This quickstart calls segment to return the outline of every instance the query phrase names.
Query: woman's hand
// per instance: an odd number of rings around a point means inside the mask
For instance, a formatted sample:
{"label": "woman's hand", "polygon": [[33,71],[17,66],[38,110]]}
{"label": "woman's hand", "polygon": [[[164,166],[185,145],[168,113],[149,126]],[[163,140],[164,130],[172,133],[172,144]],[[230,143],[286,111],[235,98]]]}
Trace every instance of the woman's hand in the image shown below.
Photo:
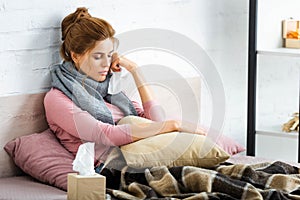
{"label": "woman's hand", "polygon": [[137,64],[130,60],[122,56],[118,56],[117,52],[116,54],[115,52],[112,56],[112,60],[111,69],[113,72],[120,72],[122,70],[120,66],[124,67],[125,69],[131,73],[134,72],[137,67]]}
{"label": "woman's hand", "polygon": [[177,125],[178,127],[178,131],[181,132],[193,133],[194,134],[202,135],[206,136],[208,131],[203,128],[197,126],[199,125],[188,122],[184,121],[178,121],[176,120]]}

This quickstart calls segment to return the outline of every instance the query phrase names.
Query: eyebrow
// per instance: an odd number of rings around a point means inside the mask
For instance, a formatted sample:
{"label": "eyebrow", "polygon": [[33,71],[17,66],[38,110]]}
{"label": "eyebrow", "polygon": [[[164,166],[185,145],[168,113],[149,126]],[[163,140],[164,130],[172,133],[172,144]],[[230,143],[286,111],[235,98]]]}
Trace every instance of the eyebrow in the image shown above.
{"label": "eyebrow", "polygon": [[[103,52],[94,52],[96,53],[92,53],[95,54],[106,54]],[[111,50],[109,53],[109,54],[113,52],[115,50]]]}

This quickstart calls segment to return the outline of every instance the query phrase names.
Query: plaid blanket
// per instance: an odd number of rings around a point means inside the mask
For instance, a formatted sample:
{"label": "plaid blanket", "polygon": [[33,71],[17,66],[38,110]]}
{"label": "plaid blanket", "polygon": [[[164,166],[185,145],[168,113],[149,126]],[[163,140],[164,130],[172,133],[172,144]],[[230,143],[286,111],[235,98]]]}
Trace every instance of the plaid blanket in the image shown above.
{"label": "plaid blanket", "polygon": [[114,150],[107,161],[101,173],[102,175],[106,176],[107,192],[113,199],[126,199],[130,200],[141,199],[177,199],[196,200],[219,199],[225,200],[248,199],[254,200],[257,199],[268,199],[272,200],[291,199],[300,199],[300,178],[299,169],[286,163],[278,161],[271,163],[261,163],[254,165],[224,163],[213,169],[208,169],[190,166],[172,167],[169,168],[164,166],[140,169],[135,169],[127,166],[122,154],[119,150]]}

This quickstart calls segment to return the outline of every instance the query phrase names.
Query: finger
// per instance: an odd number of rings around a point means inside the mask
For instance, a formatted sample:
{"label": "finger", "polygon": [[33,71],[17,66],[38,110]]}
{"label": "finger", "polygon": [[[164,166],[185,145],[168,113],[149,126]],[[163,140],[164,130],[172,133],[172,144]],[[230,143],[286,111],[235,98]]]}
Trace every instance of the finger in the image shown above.
{"label": "finger", "polygon": [[122,69],[120,68],[118,69],[112,69],[113,72],[121,72]]}
{"label": "finger", "polygon": [[207,134],[202,132],[198,132],[195,134],[200,135],[207,136]]}
{"label": "finger", "polygon": [[113,70],[117,70],[121,68],[120,67],[118,61],[114,61],[116,62],[112,62],[111,67]]}
{"label": "finger", "polygon": [[116,58],[116,59],[112,61],[111,66],[112,71],[115,71],[113,72],[117,71],[121,71],[121,69],[119,65],[119,58]]}
{"label": "finger", "polygon": [[202,130],[199,130],[199,134],[200,133],[204,135],[207,135],[207,132]]}
{"label": "finger", "polygon": [[119,64],[120,60],[117,52],[113,53],[111,61],[111,67],[113,71],[116,71],[120,69]]}
{"label": "finger", "polygon": [[118,62],[119,64],[120,60],[120,59],[117,53],[113,53],[111,60],[112,63],[114,63]]}
{"label": "finger", "polygon": [[202,135],[206,136],[207,134],[207,132],[202,130],[203,129],[197,129],[196,134]]}
{"label": "finger", "polygon": [[119,56],[117,52],[114,52],[112,55],[112,61],[113,61],[118,58],[119,58]]}
{"label": "finger", "polygon": [[120,69],[117,64],[112,64],[111,66],[111,70],[114,72],[121,70]]}

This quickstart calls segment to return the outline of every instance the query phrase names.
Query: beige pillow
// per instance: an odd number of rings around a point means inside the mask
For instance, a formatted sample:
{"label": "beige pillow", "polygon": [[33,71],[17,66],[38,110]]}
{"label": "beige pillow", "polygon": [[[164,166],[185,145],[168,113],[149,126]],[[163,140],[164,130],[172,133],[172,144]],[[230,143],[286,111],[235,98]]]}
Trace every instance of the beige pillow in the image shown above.
{"label": "beige pillow", "polygon": [[[214,167],[227,160],[231,156],[223,150],[210,139],[206,136],[199,135],[181,132],[173,132],[157,135],[149,138],[143,139],[133,143],[121,146],[121,150],[128,165],[132,167],[140,168],[144,167],[163,166],[163,165],[171,167],[174,166],[186,166],[209,167]],[[143,118],[135,117],[125,117],[118,124],[131,123],[151,123],[152,121]]]}

